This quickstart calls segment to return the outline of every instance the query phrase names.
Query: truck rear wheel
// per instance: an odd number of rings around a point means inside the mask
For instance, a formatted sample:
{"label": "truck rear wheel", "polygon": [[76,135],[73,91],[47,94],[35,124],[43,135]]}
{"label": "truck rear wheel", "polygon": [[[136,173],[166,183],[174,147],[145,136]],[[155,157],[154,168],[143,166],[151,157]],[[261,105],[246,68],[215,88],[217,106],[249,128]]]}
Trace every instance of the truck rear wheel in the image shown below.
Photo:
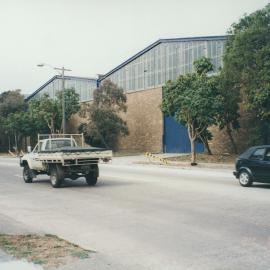
{"label": "truck rear wheel", "polygon": [[99,172],[98,165],[91,165],[93,166],[91,171],[85,176],[87,184],[91,186],[95,186],[97,182],[99,174]]}
{"label": "truck rear wheel", "polygon": [[33,176],[31,170],[28,165],[29,164],[25,164],[23,170],[23,178],[25,183],[32,183],[33,181]]}
{"label": "truck rear wheel", "polygon": [[64,179],[64,172],[62,167],[58,165],[54,166],[50,169],[50,177],[51,185],[55,188],[59,188],[61,185]]}

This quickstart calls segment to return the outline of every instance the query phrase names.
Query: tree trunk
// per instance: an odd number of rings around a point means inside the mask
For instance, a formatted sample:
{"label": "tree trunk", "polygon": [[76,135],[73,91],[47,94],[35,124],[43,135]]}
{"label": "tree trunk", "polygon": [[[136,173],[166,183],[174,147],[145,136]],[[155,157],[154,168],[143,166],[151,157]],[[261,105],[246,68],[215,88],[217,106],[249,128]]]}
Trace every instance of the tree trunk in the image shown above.
{"label": "tree trunk", "polygon": [[206,148],[208,155],[212,155],[212,152],[209,145],[207,138],[203,137],[205,136],[200,136],[201,139],[203,143],[205,148]]}
{"label": "tree trunk", "polygon": [[51,128],[52,126],[51,133],[54,134],[55,133],[54,120],[52,117],[51,122]]}
{"label": "tree trunk", "polygon": [[265,123],[265,121],[263,121],[261,129],[262,131],[260,132],[264,135],[262,136],[263,138],[263,144],[266,145],[268,144],[269,140],[269,130],[268,123]]}
{"label": "tree trunk", "polygon": [[193,165],[197,165],[196,161],[196,157],[195,144],[195,139],[191,139],[190,144],[191,142],[191,163],[192,167]]}
{"label": "tree trunk", "polygon": [[196,156],[195,141],[196,137],[194,127],[192,124],[189,124],[187,125],[188,129],[188,133],[190,141],[191,149],[191,164],[192,166],[197,165],[196,160]]}
{"label": "tree trunk", "polygon": [[230,140],[233,150],[234,154],[237,154],[238,152],[238,150],[232,134],[232,130],[231,129],[230,124],[227,124],[226,126],[226,130]]}

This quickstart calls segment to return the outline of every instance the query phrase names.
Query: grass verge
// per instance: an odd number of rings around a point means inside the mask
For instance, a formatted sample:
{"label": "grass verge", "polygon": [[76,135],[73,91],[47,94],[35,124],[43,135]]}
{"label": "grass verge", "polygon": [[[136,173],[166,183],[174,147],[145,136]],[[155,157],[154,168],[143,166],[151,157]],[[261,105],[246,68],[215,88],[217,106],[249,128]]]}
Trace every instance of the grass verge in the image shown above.
{"label": "grass verge", "polygon": [[134,151],[129,150],[131,151],[123,151],[125,150],[121,151],[113,152],[113,157],[118,157],[133,156],[141,155],[144,153],[140,152]]}
{"label": "grass verge", "polygon": [[[197,162],[200,163],[200,162],[205,163],[228,163],[226,164],[234,163],[237,156],[236,155],[232,155],[226,154],[222,155],[212,154],[214,155],[202,154],[197,154]],[[190,162],[191,158],[191,156],[189,155],[183,155],[181,156],[164,158],[168,161],[183,162]]]}
{"label": "grass verge", "polygon": [[4,250],[4,251],[18,259],[26,259],[27,261],[42,265],[46,269],[53,267],[57,267],[70,261],[76,259],[84,259],[89,257],[91,252],[80,247],[79,246],[69,242],[54,235],[47,234],[45,235],[37,235],[33,234],[25,235],[12,235],[0,234],[0,248]]}

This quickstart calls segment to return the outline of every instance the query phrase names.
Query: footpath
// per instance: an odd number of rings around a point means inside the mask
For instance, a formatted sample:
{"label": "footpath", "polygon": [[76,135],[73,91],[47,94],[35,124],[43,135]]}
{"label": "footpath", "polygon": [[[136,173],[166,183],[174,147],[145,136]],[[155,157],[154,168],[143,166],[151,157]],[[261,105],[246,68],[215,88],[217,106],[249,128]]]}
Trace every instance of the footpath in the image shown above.
{"label": "footpath", "polygon": [[197,166],[192,166],[191,167],[190,162],[178,161],[167,161],[166,158],[175,157],[181,155],[179,154],[161,154],[145,155],[141,154],[143,155],[137,155],[118,157],[113,157],[113,164],[118,165],[132,165],[136,164],[141,165],[152,165],[165,167],[172,168],[172,167],[177,168],[190,168],[194,169],[198,168],[217,169],[224,169],[233,170],[234,168],[234,164],[232,163],[217,163],[199,162]]}

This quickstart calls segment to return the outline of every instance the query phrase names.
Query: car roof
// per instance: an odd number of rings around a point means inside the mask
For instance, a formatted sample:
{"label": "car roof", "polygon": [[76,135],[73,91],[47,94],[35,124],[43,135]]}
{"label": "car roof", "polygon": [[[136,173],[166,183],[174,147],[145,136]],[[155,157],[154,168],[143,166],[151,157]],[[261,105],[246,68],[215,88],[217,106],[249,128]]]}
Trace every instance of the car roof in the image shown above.
{"label": "car roof", "polygon": [[248,149],[253,149],[266,148],[270,148],[270,145],[260,145],[256,146],[253,146]]}
{"label": "car roof", "polygon": [[259,146],[255,146],[253,147],[260,148],[269,148],[270,146],[270,145],[261,145]]}

